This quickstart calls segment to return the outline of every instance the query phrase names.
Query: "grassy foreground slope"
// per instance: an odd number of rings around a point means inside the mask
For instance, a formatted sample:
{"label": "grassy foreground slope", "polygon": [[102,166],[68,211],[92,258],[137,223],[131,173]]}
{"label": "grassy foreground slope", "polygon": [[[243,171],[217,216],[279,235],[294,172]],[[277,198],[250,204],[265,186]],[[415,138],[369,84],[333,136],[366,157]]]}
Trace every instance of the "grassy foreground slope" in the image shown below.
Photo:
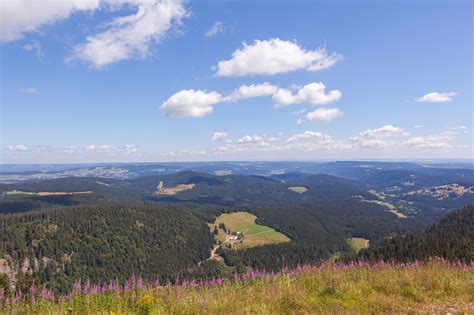
{"label": "grassy foreground slope", "polygon": [[304,267],[291,271],[285,271],[279,274],[249,273],[241,279],[227,280],[216,279],[205,283],[184,282],[180,285],[164,286],[158,284],[142,285],[140,281],[127,283],[123,288],[113,283],[103,289],[76,284],[71,294],[54,300],[39,289],[34,289],[17,301],[0,299],[0,312],[7,314],[64,314],[68,313],[81,314],[224,314],[297,314],[320,313],[330,314],[378,313],[407,313],[420,314],[444,312],[469,314],[474,308],[474,270],[471,265],[454,264],[439,260],[434,260],[427,263],[416,263],[401,265],[395,265],[382,263],[371,265],[354,263],[343,265],[326,264],[321,267]]}

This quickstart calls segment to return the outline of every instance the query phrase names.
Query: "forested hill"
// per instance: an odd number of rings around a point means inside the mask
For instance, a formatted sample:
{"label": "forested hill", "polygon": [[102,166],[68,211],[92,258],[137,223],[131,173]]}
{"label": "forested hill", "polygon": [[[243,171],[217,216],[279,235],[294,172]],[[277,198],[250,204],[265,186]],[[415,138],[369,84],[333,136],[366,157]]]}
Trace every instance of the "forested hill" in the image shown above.
{"label": "forested hill", "polygon": [[379,246],[371,247],[361,252],[361,256],[370,260],[391,260],[403,262],[418,260],[423,260],[432,257],[440,257],[452,260],[474,261],[474,204],[463,209],[450,213],[438,223],[427,230],[404,236],[399,236],[388,239],[382,242]]}
{"label": "forested hill", "polygon": [[214,241],[205,223],[193,215],[173,207],[159,206],[102,206],[85,206],[46,210],[24,214],[6,215],[0,218],[0,257],[2,258],[0,268],[13,279],[20,282],[26,278],[36,279],[36,283],[47,283],[53,288],[62,289],[69,288],[70,284],[78,279],[89,279],[96,282],[112,279],[125,279],[133,273],[140,274],[145,278],[151,280],[158,276],[163,280],[174,279],[182,272],[208,257]]}

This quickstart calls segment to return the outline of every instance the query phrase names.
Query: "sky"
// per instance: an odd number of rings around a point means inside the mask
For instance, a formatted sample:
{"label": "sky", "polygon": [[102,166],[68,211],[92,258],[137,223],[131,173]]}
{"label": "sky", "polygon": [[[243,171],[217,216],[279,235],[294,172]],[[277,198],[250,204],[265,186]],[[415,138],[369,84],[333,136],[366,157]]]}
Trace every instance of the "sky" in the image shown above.
{"label": "sky", "polygon": [[1,145],[0,163],[158,162],[165,161],[258,160],[434,159],[438,158],[473,159],[473,34],[472,1],[288,1],[72,0],[4,0],[0,5],[0,57]]}

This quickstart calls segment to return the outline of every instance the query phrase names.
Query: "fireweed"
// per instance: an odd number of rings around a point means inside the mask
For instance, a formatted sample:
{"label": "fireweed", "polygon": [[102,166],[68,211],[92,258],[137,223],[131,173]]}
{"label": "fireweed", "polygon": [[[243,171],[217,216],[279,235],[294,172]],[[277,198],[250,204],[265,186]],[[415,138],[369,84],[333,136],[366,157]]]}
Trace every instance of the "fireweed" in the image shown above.
{"label": "fireweed", "polygon": [[[40,308],[46,305],[52,306],[66,303],[70,307],[80,308],[89,306],[94,297],[100,295],[106,296],[103,308],[110,312],[114,303],[118,301],[129,303],[134,310],[139,313],[151,313],[156,300],[152,293],[168,288],[191,290],[201,288],[229,285],[236,285],[248,283],[259,279],[271,281],[283,277],[290,279],[295,278],[304,273],[318,272],[341,273],[357,270],[372,272],[394,269],[401,271],[407,271],[427,267],[434,267],[447,268],[454,271],[470,271],[474,267],[474,263],[451,262],[441,259],[434,259],[427,262],[395,263],[381,261],[376,263],[370,263],[366,261],[352,261],[348,263],[324,263],[320,265],[303,264],[293,269],[284,268],[279,272],[259,270],[253,270],[244,274],[235,274],[230,278],[222,278],[216,277],[205,280],[183,279],[178,278],[173,282],[161,283],[158,277],[155,281],[144,281],[142,277],[134,274],[122,284],[115,280],[111,280],[105,283],[99,283],[93,284],[89,281],[82,282],[78,280],[73,284],[70,291],[57,294],[45,286],[39,288],[34,284],[29,288],[27,293],[17,292],[8,296],[0,290],[0,309],[15,313],[15,307],[21,307],[34,309],[36,307]],[[331,293],[333,289],[328,288],[327,292]]]}

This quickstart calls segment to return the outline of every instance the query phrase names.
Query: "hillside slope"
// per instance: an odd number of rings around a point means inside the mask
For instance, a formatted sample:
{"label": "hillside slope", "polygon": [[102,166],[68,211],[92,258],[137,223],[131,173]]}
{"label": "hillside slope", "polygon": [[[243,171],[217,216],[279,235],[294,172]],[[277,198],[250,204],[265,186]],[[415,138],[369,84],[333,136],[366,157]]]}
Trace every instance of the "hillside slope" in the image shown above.
{"label": "hillside slope", "polygon": [[382,260],[407,261],[422,260],[431,257],[442,257],[448,259],[455,260],[459,259],[467,262],[474,261],[474,206],[470,206],[463,209],[450,213],[438,223],[434,225],[427,230],[404,236],[399,236],[384,240],[379,246],[372,247],[362,251],[361,256],[371,260]]}
{"label": "hillside slope", "polygon": [[182,272],[208,257],[213,243],[213,239],[205,222],[191,214],[175,208],[160,206],[81,206],[26,214],[8,215],[0,218],[0,266],[9,276],[11,281],[18,282],[25,278],[38,283],[47,283],[51,288],[64,289],[77,279],[89,279],[96,282],[111,279],[124,279],[134,272],[142,274],[145,278],[154,279],[158,276],[164,279],[174,279]]}

